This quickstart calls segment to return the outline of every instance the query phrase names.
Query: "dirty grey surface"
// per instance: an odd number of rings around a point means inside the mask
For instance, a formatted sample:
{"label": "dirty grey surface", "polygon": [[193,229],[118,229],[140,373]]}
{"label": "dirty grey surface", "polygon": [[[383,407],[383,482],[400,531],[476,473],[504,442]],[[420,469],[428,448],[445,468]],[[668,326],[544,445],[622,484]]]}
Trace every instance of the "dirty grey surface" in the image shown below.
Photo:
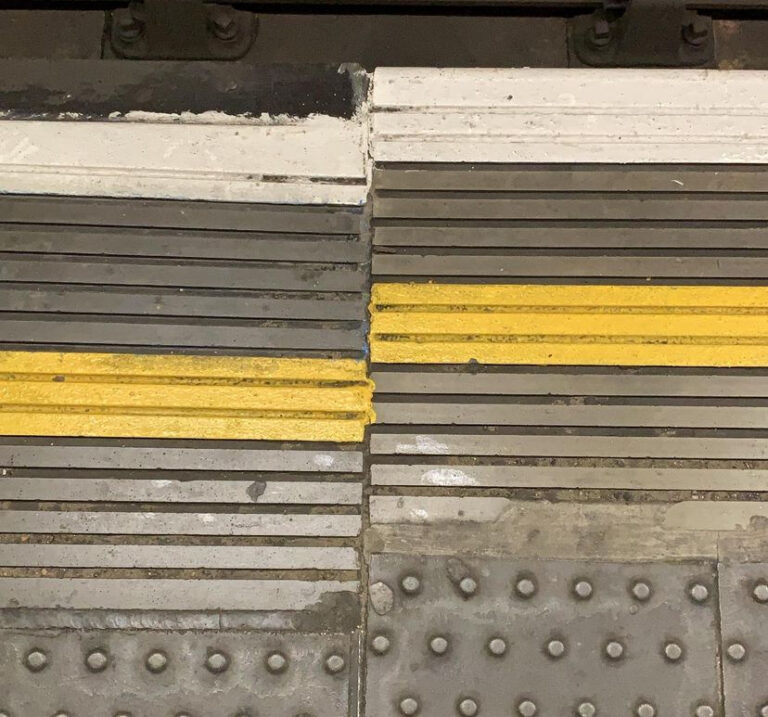
{"label": "dirty grey surface", "polygon": [[[0,710],[22,717],[41,717],[53,715],[106,715],[129,714],[133,717],[157,717],[161,715],[268,715],[292,717],[301,714],[331,717],[353,714],[349,693],[354,698],[357,668],[354,634],[282,634],[277,632],[245,633],[230,631],[202,632],[66,632],[36,633],[4,631],[0,633],[0,672],[3,689],[0,695]],[[269,671],[270,656],[280,671]]]}
{"label": "dirty grey surface", "polygon": [[768,563],[747,563],[725,562],[719,565],[720,596],[722,623],[722,644],[724,687],[726,714],[736,716],[756,715],[761,716],[768,703],[768,688],[765,683],[764,676],[768,667],[768,585]]}
{"label": "dirty grey surface", "polygon": [[[401,700],[415,699],[424,717],[455,714],[464,699],[475,700],[481,715],[532,714],[531,701],[541,715],[572,715],[581,703],[591,703],[601,715],[631,715],[644,703],[652,705],[658,715],[688,715],[705,703],[720,714],[716,631],[717,601],[715,568],[712,562],[669,564],[625,564],[573,561],[503,560],[407,555],[373,555],[369,581],[385,583],[394,593],[394,606],[383,614],[368,612],[366,704],[369,717],[406,713]],[[704,586],[708,597],[697,603],[690,595],[695,586]],[[676,654],[672,642],[681,647],[681,656]],[[614,659],[606,654],[624,651]]]}

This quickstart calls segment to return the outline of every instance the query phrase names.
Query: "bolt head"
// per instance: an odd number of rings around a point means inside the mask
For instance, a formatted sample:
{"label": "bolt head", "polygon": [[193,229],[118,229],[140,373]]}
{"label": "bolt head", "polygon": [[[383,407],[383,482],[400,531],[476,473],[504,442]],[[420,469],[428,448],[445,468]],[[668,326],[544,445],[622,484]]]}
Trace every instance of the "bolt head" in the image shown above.
{"label": "bolt head", "polygon": [[46,668],[48,664],[48,658],[45,652],[38,649],[34,649],[27,653],[25,659],[25,663],[28,669],[33,672],[39,672]]}
{"label": "bolt head", "polygon": [[379,655],[382,655],[388,652],[391,646],[389,638],[384,635],[376,635],[371,642],[371,648],[373,652]]}
{"label": "bolt head", "polygon": [[585,580],[580,580],[575,583],[573,587],[573,591],[575,596],[580,599],[585,600],[591,597],[593,592],[593,586],[589,581]]}
{"label": "bolt head", "polygon": [[562,657],[566,651],[566,647],[563,641],[558,639],[554,639],[549,641],[546,647],[546,650],[549,656],[556,659]]}
{"label": "bolt head", "polygon": [[152,651],[147,657],[145,663],[147,669],[153,673],[159,673],[166,669],[168,662],[168,657],[163,651]]}
{"label": "bolt head", "polygon": [[595,717],[597,710],[594,704],[588,701],[586,701],[581,703],[577,706],[576,713],[579,717]]}
{"label": "bolt head", "polygon": [[206,667],[211,673],[216,674],[222,673],[228,669],[230,662],[229,657],[224,653],[219,651],[215,651],[210,653],[207,657],[205,665]]}
{"label": "bolt head", "polygon": [[746,656],[746,649],[743,644],[736,642],[732,642],[727,648],[726,653],[729,659],[734,662],[739,662],[743,661]]}
{"label": "bolt head", "polygon": [[667,659],[673,662],[678,661],[683,655],[683,651],[682,647],[679,643],[673,642],[668,642],[664,647],[664,654]]}
{"label": "bolt head", "polygon": [[479,706],[475,700],[470,698],[465,698],[460,700],[457,706],[458,713],[464,717],[473,717],[478,714]]}
{"label": "bolt head", "polygon": [[768,602],[768,584],[764,581],[760,581],[756,583],[752,591],[752,594],[755,601],[762,603]]}
{"label": "bolt head", "polygon": [[445,637],[441,636],[435,636],[430,640],[429,645],[430,649],[434,654],[438,655],[442,655],[446,653],[448,649],[449,645],[448,641]]}
{"label": "bolt head", "polygon": [[409,595],[414,595],[420,592],[421,588],[421,581],[416,575],[408,575],[403,577],[400,584],[403,592]]}
{"label": "bolt head", "polygon": [[288,665],[288,661],[285,655],[280,652],[276,651],[269,654],[265,660],[265,664],[268,671],[274,674],[280,673],[286,670]]}
{"label": "bolt head", "polygon": [[767,703],[763,705],[762,705],[759,710],[759,716],[762,717],[768,717],[768,703]]}
{"label": "bolt head", "polygon": [[609,658],[613,660],[617,660],[621,659],[624,653],[624,647],[622,643],[616,640],[612,640],[605,644],[605,653]]}
{"label": "bolt head", "polygon": [[709,33],[709,26],[703,17],[699,16],[694,16],[683,28],[683,37],[687,43],[695,46],[699,46],[705,43]]}
{"label": "bolt head", "polygon": [[638,705],[636,712],[637,717],[655,717],[656,711],[655,707],[649,703],[645,702]]}
{"label": "bolt head", "polygon": [[498,657],[504,655],[507,649],[507,645],[505,641],[501,638],[492,638],[488,643],[488,649],[491,654]]}
{"label": "bolt head", "polygon": [[714,717],[715,713],[713,708],[707,704],[702,704],[697,706],[694,712],[695,717]]}
{"label": "bolt head", "polygon": [[594,21],[587,37],[589,42],[592,46],[597,48],[604,47],[610,43],[611,39],[611,27],[607,20],[603,17],[597,17]]}
{"label": "bolt head", "polygon": [[86,656],[85,663],[89,671],[97,673],[103,671],[107,666],[109,662],[109,659],[106,652],[100,648],[92,651]]}
{"label": "bolt head", "polygon": [[652,596],[652,590],[650,585],[644,581],[638,580],[633,583],[631,590],[631,592],[634,598],[639,601],[646,601]]}
{"label": "bolt head", "polygon": [[420,706],[418,701],[412,697],[406,697],[401,700],[399,704],[399,708],[401,713],[407,717],[410,717],[417,714]]}
{"label": "bolt head", "polygon": [[698,603],[703,603],[708,599],[709,595],[709,589],[704,585],[700,583],[695,583],[697,584],[692,585],[689,591],[690,596],[692,600]]}
{"label": "bolt head", "polygon": [[537,706],[533,701],[529,700],[522,700],[518,705],[518,713],[523,717],[534,717],[537,712]]}
{"label": "bolt head", "polygon": [[515,587],[516,593],[521,597],[526,599],[531,597],[536,593],[537,587],[535,582],[532,578],[526,577],[522,577],[517,580]]}
{"label": "bolt head", "polygon": [[459,584],[459,588],[462,593],[466,596],[471,596],[475,594],[478,588],[477,582],[473,577],[467,576],[462,579]]}
{"label": "bolt head", "polygon": [[328,673],[333,674],[338,674],[346,667],[346,661],[342,655],[334,653],[328,656],[325,661],[325,668]]}

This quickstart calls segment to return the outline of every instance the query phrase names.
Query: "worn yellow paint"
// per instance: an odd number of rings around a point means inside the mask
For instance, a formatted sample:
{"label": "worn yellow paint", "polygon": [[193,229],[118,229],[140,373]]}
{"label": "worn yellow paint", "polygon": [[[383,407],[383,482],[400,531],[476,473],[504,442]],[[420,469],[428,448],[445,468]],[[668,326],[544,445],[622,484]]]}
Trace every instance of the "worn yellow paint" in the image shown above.
{"label": "worn yellow paint", "polygon": [[361,442],[365,427],[372,420],[372,385],[366,374],[365,362],[345,359],[252,358],[226,357],[36,352],[0,352],[0,435],[22,435],[285,440]]}
{"label": "worn yellow paint", "polygon": [[768,287],[682,286],[375,284],[372,291],[371,358],[374,363],[461,363],[473,360],[491,364],[655,365],[664,366],[768,366]]}

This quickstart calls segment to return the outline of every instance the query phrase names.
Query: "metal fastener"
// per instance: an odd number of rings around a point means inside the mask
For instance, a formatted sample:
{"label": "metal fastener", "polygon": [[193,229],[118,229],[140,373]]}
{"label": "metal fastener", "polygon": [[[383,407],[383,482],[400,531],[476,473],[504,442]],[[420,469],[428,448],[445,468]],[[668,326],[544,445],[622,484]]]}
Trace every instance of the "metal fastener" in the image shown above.
{"label": "metal fastener", "polygon": [[594,704],[588,701],[584,701],[577,706],[576,713],[579,717],[595,717],[597,710]]}
{"label": "metal fastener", "polygon": [[470,698],[465,698],[458,701],[457,708],[458,713],[464,717],[473,717],[478,714],[479,706],[475,700]]}
{"label": "metal fastener", "polygon": [[754,600],[758,602],[763,603],[768,602],[768,584],[764,581],[759,581],[754,587],[752,593]]}
{"label": "metal fastener", "polygon": [[683,39],[689,44],[697,47],[703,45],[706,41],[709,34],[709,26],[703,17],[696,15],[683,28]]}
{"label": "metal fastener", "polygon": [[371,642],[371,648],[373,652],[379,655],[382,655],[389,651],[391,644],[389,639],[384,635],[379,634],[374,637]]}
{"label": "metal fastener", "polygon": [[655,707],[651,704],[646,702],[638,705],[636,712],[637,717],[655,717],[656,711]]}
{"label": "metal fastener", "polygon": [[216,674],[221,673],[228,669],[230,662],[229,658],[225,653],[218,651],[214,651],[209,654],[206,660],[205,667],[212,673]]}
{"label": "metal fastener", "polygon": [[429,645],[430,649],[434,654],[438,655],[442,655],[446,653],[448,649],[449,645],[448,641],[445,637],[441,636],[436,636],[430,639]]}
{"label": "metal fastener", "polygon": [[768,703],[763,705],[759,708],[759,713],[760,717],[768,717]]}
{"label": "metal fastener", "polygon": [[477,582],[473,577],[467,576],[462,579],[459,583],[459,588],[463,595],[470,597],[476,593],[478,586]]}
{"label": "metal fastener", "polygon": [[709,592],[708,588],[704,585],[700,583],[695,583],[697,584],[692,585],[689,592],[690,596],[694,601],[698,603],[702,603],[706,601],[709,596]]}
{"label": "metal fastener", "polygon": [[419,710],[420,704],[415,698],[411,697],[406,697],[400,701],[399,706],[400,712],[404,715],[409,717],[416,714]]}
{"label": "metal fastener", "polygon": [[537,589],[536,584],[532,578],[524,577],[517,580],[515,587],[516,592],[520,597],[529,598],[535,594]]}
{"label": "metal fastener", "polygon": [[743,661],[746,656],[746,649],[743,644],[736,642],[732,642],[727,648],[726,653],[729,659],[734,662],[739,662]]}
{"label": "metal fastener", "polygon": [[343,656],[337,653],[335,653],[328,656],[325,661],[325,668],[328,673],[333,674],[337,674],[345,668],[346,662]]}
{"label": "metal fastener", "polygon": [[145,663],[147,669],[153,673],[159,673],[166,669],[168,662],[168,657],[163,651],[152,651],[147,657]]}
{"label": "metal fastener", "polygon": [[504,655],[507,649],[507,645],[505,641],[501,638],[492,638],[488,643],[488,649],[491,654],[498,657]]}
{"label": "metal fastener", "polygon": [[585,580],[580,580],[575,583],[573,587],[573,591],[576,597],[580,599],[587,599],[592,596],[593,590],[593,586],[589,581]]}
{"label": "metal fastener", "polygon": [[587,37],[589,42],[592,46],[597,48],[604,47],[610,43],[611,37],[611,29],[609,24],[605,18],[596,18],[591,28]]}
{"label": "metal fastener", "polygon": [[615,640],[613,640],[606,643],[605,648],[605,652],[608,657],[613,660],[621,659],[624,653],[624,647],[622,643]]}
{"label": "metal fastener", "polygon": [[562,657],[566,651],[566,647],[563,641],[558,639],[554,639],[547,642],[546,650],[549,656],[556,659]]}
{"label": "metal fastener", "polygon": [[518,705],[518,713],[523,717],[534,717],[537,712],[537,706],[533,701],[529,700],[522,700]]}
{"label": "metal fastener", "polygon": [[651,597],[652,591],[651,586],[645,581],[638,580],[632,585],[631,592],[634,598],[639,601],[647,601]]}
{"label": "metal fastener", "polygon": [[223,41],[230,41],[235,39],[238,34],[238,26],[234,12],[232,8],[224,6],[211,6],[209,13],[209,26],[212,33],[219,39]]}
{"label": "metal fastener", "polygon": [[87,654],[85,659],[85,663],[88,670],[95,673],[103,671],[107,666],[109,662],[109,659],[106,652],[101,649],[96,649]]}
{"label": "metal fastener", "polygon": [[701,704],[696,707],[694,713],[694,717],[714,717],[715,713],[714,709],[708,704]]}
{"label": "metal fastener", "polygon": [[408,575],[403,577],[400,583],[402,591],[409,595],[415,595],[421,590],[421,581],[416,575]]}
{"label": "metal fastener", "polygon": [[288,665],[288,661],[285,655],[280,652],[276,651],[269,654],[265,660],[265,664],[268,671],[274,674],[280,673],[286,670]]}
{"label": "metal fastener", "polygon": [[679,643],[675,642],[670,642],[664,645],[664,656],[669,660],[673,662],[678,661],[682,657],[683,653],[682,647]]}
{"label": "metal fastener", "polygon": [[25,659],[25,663],[28,669],[33,672],[38,672],[43,670],[48,664],[48,658],[45,652],[38,649],[34,649],[27,653]]}

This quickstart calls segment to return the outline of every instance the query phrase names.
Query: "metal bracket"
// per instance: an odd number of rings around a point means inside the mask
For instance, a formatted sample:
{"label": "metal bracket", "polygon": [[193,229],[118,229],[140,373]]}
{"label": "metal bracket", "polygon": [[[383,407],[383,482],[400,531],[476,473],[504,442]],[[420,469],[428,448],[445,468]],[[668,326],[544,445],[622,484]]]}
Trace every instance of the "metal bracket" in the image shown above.
{"label": "metal bracket", "polygon": [[570,22],[569,33],[570,49],[582,64],[593,66],[612,66],[675,67],[712,65],[714,61],[714,41],[711,18],[686,9],[684,0],[627,0],[623,3],[607,0],[602,8],[591,15],[574,17]]}
{"label": "metal bracket", "polygon": [[200,0],[135,0],[126,8],[115,9],[112,13],[110,36],[112,48],[117,56],[126,58],[156,60],[164,59],[185,60],[232,60],[241,58],[251,46],[256,35],[257,19],[253,13],[234,9],[230,6],[204,3]]}

